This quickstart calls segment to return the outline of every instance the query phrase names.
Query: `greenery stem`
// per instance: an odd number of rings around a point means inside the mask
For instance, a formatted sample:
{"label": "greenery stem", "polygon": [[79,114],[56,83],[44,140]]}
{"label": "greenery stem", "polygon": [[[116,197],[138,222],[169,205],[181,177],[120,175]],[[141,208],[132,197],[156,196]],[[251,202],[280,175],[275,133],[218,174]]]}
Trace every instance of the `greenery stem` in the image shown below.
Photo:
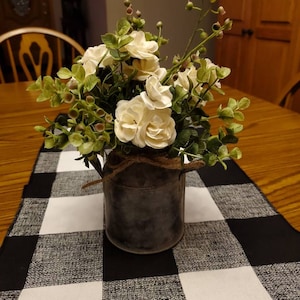
{"label": "greenery stem", "polygon": [[194,29],[192,34],[189,39],[184,52],[183,56],[187,56],[186,55],[195,37],[196,33],[198,30],[200,25],[203,20],[207,15],[209,11],[210,10],[206,10],[205,13],[200,16],[197,22],[195,29]]}
{"label": "greenery stem", "polygon": [[182,64],[185,61],[194,53],[198,51],[204,45],[210,40],[215,37],[219,35],[220,32],[224,30],[225,26],[223,24],[219,29],[219,30],[214,31],[207,37],[201,42],[187,53],[182,59],[171,68],[169,70],[164,78],[163,77],[162,84],[166,84],[170,78],[174,73]]}

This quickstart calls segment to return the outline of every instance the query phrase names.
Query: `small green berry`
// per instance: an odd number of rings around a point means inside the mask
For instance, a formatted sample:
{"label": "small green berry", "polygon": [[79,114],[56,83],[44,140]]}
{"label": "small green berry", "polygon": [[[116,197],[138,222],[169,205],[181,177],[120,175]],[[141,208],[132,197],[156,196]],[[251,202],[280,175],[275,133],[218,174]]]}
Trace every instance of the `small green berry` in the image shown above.
{"label": "small green berry", "polygon": [[185,7],[186,10],[192,10],[194,6],[193,2],[192,1],[188,1]]}
{"label": "small green berry", "polygon": [[129,0],[124,0],[124,4],[127,8],[128,7],[131,5],[131,1]]}

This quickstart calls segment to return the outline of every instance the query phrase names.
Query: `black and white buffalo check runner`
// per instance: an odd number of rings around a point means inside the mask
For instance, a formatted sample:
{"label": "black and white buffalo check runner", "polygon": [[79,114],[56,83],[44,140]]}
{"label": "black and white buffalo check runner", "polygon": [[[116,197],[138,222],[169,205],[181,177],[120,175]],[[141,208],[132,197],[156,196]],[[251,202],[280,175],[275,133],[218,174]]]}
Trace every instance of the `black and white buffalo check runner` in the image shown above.
{"label": "black and white buffalo check runner", "polygon": [[300,233],[293,229],[269,204],[264,196],[242,170],[232,161],[228,161],[228,171],[223,171],[221,166],[199,169],[199,175],[196,171],[188,173],[187,178],[185,213],[186,228],[184,237],[176,247],[162,253],[150,255],[137,255],[126,253],[117,249],[106,239],[103,229],[103,196],[101,184],[93,185],[86,189],[82,189],[83,185],[99,178],[95,170],[86,168],[82,162],[73,160],[78,157],[78,153],[70,149],[60,152],[46,151],[42,148],[29,183],[24,189],[22,204],[18,214],[5,240],[0,253],[0,299],[43,300],[77,299],[98,300],[104,299],[123,300],[178,300],[182,299],[191,300],[227,299],[231,300],[288,299],[300,299]]}

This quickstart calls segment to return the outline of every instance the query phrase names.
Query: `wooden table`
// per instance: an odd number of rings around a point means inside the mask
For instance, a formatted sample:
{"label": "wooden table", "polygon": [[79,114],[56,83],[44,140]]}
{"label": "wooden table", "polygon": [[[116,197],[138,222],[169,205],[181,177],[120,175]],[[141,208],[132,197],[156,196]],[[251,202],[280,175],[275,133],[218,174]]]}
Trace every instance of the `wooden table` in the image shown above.
{"label": "wooden table", "polygon": [[[252,102],[251,106],[246,112],[245,130],[241,133],[239,146],[243,151],[243,158],[237,162],[247,174],[258,186],[274,206],[288,221],[293,227],[300,231],[300,114],[278,107],[270,103],[248,95]],[[21,199],[23,187],[28,181],[34,163],[43,140],[40,134],[35,132],[33,128],[34,125],[44,125],[43,116],[46,115],[50,118],[54,118],[63,108],[49,108],[49,103],[35,103],[36,95],[25,91],[29,83],[23,82],[21,83],[0,84],[0,101],[1,105],[0,122],[0,150],[1,156],[0,169],[0,244],[1,244],[8,228],[12,222],[19,206]],[[239,99],[246,94],[231,88],[225,87],[226,96],[216,96],[217,100],[213,103],[208,104],[207,111],[212,113],[219,104],[226,102],[229,96]]]}

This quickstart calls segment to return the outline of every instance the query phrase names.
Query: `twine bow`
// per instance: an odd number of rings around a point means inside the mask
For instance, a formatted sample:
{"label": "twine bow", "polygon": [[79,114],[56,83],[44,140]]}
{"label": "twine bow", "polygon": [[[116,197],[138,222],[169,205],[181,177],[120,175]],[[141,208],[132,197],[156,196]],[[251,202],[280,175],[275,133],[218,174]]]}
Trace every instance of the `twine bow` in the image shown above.
{"label": "twine bow", "polygon": [[172,170],[178,170],[184,173],[195,170],[199,169],[205,165],[204,161],[200,160],[196,160],[185,164],[179,157],[174,158],[170,158],[166,156],[160,154],[147,156],[139,154],[133,155],[128,155],[121,153],[117,153],[111,152],[108,157],[106,164],[106,169],[111,171],[110,173],[106,173],[103,178],[88,183],[83,186],[83,189],[95,184],[104,182],[104,181],[112,178],[132,165],[136,163],[143,163],[158,167],[167,169]]}

